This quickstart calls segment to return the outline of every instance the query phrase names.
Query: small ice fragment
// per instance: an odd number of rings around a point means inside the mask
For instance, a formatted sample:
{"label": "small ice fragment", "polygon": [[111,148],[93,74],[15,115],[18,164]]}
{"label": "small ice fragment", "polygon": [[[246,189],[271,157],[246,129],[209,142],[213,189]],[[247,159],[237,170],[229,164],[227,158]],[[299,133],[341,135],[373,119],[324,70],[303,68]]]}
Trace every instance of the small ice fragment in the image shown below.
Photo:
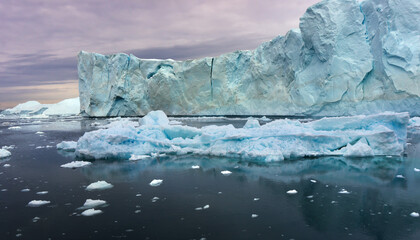
{"label": "small ice fragment", "polygon": [[0,159],[3,158],[5,158],[11,156],[11,152],[3,148],[1,149],[0,150]]}
{"label": "small ice fragment", "polygon": [[82,167],[93,164],[91,162],[83,161],[72,161],[72,162],[61,165],[62,168],[78,168]]}
{"label": "small ice fragment", "polygon": [[313,179],[309,180],[313,183],[316,183],[317,181]]}
{"label": "small ice fragment", "polygon": [[11,166],[10,164],[4,164],[3,167],[7,168]]}
{"label": "small ice fragment", "polygon": [[337,203],[337,201],[331,201],[331,204],[333,204]]}
{"label": "small ice fragment", "polygon": [[313,198],[313,195],[310,195],[306,196],[306,198],[311,199]]}
{"label": "small ice fragment", "polygon": [[70,151],[71,152],[76,150],[77,146],[77,142],[73,141],[62,141],[62,142],[56,145],[56,148],[60,150],[66,151]]}
{"label": "small ice fragment", "polygon": [[135,210],[135,212],[136,214],[141,212],[141,210]]}
{"label": "small ice fragment", "polygon": [[93,216],[99,214],[103,213],[102,212],[101,210],[96,210],[93,208],[89,209],[88,209],[82,212],[81,215],[86,216]]}
{"label": "small ice fragment", "polygon": [[136,197],[138,197],[142,196],[142,194],[136,194]]}
{"label": "small ice fragment", "polygon": [[257,201],[261,200],[259,199],[261,198],[255,198],[252,200]]}
{"label": "small ice fragment", "polygon": [[392,156],[391,155],[387,155],[386,158],[392,158]]}
{"label": "small ice fragment", "polygon": [[349,194],[351,193],[346,190],[346,189],[342,189],[337,193],[342,194]]}
{"label": "small ice fragment", "polygon": [[38,146],[34,149],[41,149],[45,148],[45,146]]}
{"label": "small ice fragment", "polygon": [[259,216],[256,214],[252,214],[251,217],[253,218],[257,218]]}
{"label": "small ice fragment", "polygon": [[90,191],[93,190],[103,190],[108,189],[113,187],[113,185],[109,183],[108,183],[105,181],[98,181],[93,183],[92,183],[86,187],[86,190]]}
{"label": "small ice fragment", "polygon": [[136,161],[146,159],[152,157],[148,155],[137,155],[133,154],[129,159],[131,161]]}
{"label": "small ice fragment", "polygon": [[43,195],[48,194],[48,191],[41,191],[39,192],[35,193],[38,195]]}
{"label": "small ice fragment", "polygon": [[218,192],[219,195],[223,193],[222,192]]}
{"label": "small ice fragment", "polygon": [[155,201],[159,200],[159,197],[153,197],[151,201],[153,202],[157,202]]}
{"label": "small ice fragment", "polygon": [[12,126],[14,127],[10,127],[7,129],[12,130],[21,129],[21,127],[19,126]]}
{"label": "small ice fragment", "polygon": [[420,169],[416,168],[414,168],[415,173],[416,172],[420,172]]}
{"label": "small ice fragment", "polygon": [[262,121],[271,121],[271,119],[267,118],[268,117],[264,116],[259,119]]}
{"label": "small ice fragment", "polygon": [[41,135],[45,133],[41,131],[40,131],[39,131],[34,134]]}
{"label": "small ice fragment", "polygon": [[297,190],[293,189],[291,190],[289,190],[285,193],[292,195],[296,194],[299,192]]}
{"label": "small ice fragment", "polygon": [[196,211],[200,211],[204,208],[200,207],[195,208]]}
{"label": "small ice fragment", "polygon": [[151,156],[155,158],[158,157],[164,157],[167,155],[165,153],[159,154],[161,153],[151,153]]}
{"label": "small ice fragment", "polygon": [[227,170],[223,170],[225,171],[221,171],[221,175],[222,174],[226,176],[228,176],[232,174],[232,172]]}
{"label": "small ice fragment", "polygon": [[152,180],[149,184],[150,186],[155,187],[160,186],[162,184],[163,180],[159,179],[156,179]]}
{"label": "small ice fragment", "polygon": [[22,189],[21,192],[29,192],[31,190],[27,188],[26,189]]}
{"label": "small ice fragment", "polygon": [[34,200],[30,201],[27,205],[29,207],[39,207],[50,203],[50,201],[40,200]]}
{"label": "small ice fragment", "polygon": [[197,165],[194,165],[190,168],[195,169],[199,169],[201,167]]}
{"label": "small ice fragment", "polygon": [[34,223],[40,220],[40,218],[39,217],[35,217],[32,219],[32,223],[33,221]]}
{"label": "small ice fragment", "polygon": [[209,207],[209,205],[206,205],[202,208],[204,209],[208,209]]}
{"label": "small ice fragment", "polygon": [[405,178],[404,176],[399,174],[400,175],[396,175],[396,178],[406,179]]}
{"label": "small ice fragment", "polygon": [[80,209],[87,209],[94,208],[99,206],[107,204],[106,203],[106,201],[102,200],[97,200],[87,199],[84,204]]}
{"label": "small ice fragment", "polygon": [[420,216],[419,213],[415,212],[410,213],[410,216],[413,217],[419,217]]}

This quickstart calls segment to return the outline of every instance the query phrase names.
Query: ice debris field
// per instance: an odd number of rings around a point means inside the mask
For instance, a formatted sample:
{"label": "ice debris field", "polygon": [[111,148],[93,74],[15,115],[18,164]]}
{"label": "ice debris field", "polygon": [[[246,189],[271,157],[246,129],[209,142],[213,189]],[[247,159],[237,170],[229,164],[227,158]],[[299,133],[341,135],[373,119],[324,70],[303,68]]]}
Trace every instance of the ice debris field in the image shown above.
{"label": "ice debris field", "polygon": [[199,128],[182,125],[171,125],[169,120],[163,111],[153,111],[139,120],[139,124],[123,119],[112,123],[106,128],[85,133],[78,141],[73,143],[69,142],[58,144],[57,148],[65,148],[64,145],[76,146],[75,153],[79,157],[91,159],[144,159],[148,157],[164,157],[168,155],[184,155],[189,154],[213,156],[234,157],[268,162],[301,157],[333,156],[362,157],[400,155],[404,152],[407,138],[407,131],[410,121],[408,113],[394,113],[390,112],[365,116],[338,117],[326,118],[307,122],[285,119],[276,120],[262,125],[256,119],[249,119],[243,128],[236,128],[232,125],[217,126],[212,125]]}

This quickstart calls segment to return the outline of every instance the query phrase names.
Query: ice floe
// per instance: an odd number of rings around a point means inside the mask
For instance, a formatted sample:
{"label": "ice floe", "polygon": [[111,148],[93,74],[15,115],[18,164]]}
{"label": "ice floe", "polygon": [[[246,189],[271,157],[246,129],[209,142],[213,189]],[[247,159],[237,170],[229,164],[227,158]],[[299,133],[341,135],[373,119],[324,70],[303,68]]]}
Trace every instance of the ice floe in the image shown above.
{"label": "ice floe", "polygon": [[40,191],[35,194],[39,195],[43,195],[48,194],[48,191]]}
{"label": "ice floe", "polygon": [[1,150],[0,148],[0,158],[5,158],[11,156],[11,152],[7,150],[2,148]]}
{"label": "ice floe", "polygon": [[253,214],[252,213],[251,218],[257,218],[259,216],[257,214]]}
{"label": "ice floe", "polygon": [[102,213],[102,211],[101,210],[97,210],[93,208],[89,209],[88,209],[82,212],[81,215],[86,216],[92,216],[97,215]]}
{"label": "ice floe", "polygon": [[249,124],[249,128],[236,128],[231,125],[219,126],[212,125],[199,128],[175,125],[170,125],[167,116],[161,111],[152,111],[140,120],[141,127],[119,124],[115,121],[115,126],[86,133],[77,141],[76,156],[99,159],[114,158],[130,159],[132,155],[150,155],[154,153],[161,153],[181,155],[190,154],[246,158],[255,160],[274,161],[298,157],[334,156],[363,157],[383,155],[401,155],[405,150],[409,117],[408,113],[384,113],[366,116],[334,117],[306,122],[285,119],[275,120],[259,127],[255,124]]}
{"label": "ice floe", "polygon": [[77,142],[73,141],[63,141],[55,146],[57,147],[56,148],[60,150],[69,151],[75,151],[77,146]]}
{"label": "ice floe", "polygon": [[153,179],[149,184],[150,186],[155,187],[160,186],[162,184],[163,180],[159,179]]}
{"label": "ice floe", "polygon": [[298,191],[294,189],[290,190],[289,189],[286,193],[290,195],[293,195],[298,193]]}
{"label": "ice floe", "polygon": [[30,201],[27,205],[27,206],[32,207],[38,207],[49,204],[50,203],[51,203],[50,201],[42,200],[34,200]]}
{"label": "ice floe", "polygon": [[414,212],[410,213],[410,216],[413,217],[419,217],[420,215],[420,214],[416,212]]}
{"label": "ice floe", "polygon": [[232,172],[227,170],[223,170],[222,172],[221,170],[221,174],[227,176],[228,176],[232,174]]}
{"label": "ice floe", "polygon": [[102,206],[108,203],[106,201],[97,199],[98,200],[87,199],[82,207],[78,208],[81,209],[88,209],[97,207]]}
{"label": "ice floe", "polygon": [[200,166],[196,165],[194,165],[190,168],[195,169],[200,169]]}
{"label": "ice floe", "polygon": [[3,167],[7,168],[12,166],[9,164],[5,164],[4,163]]}
{"label": "ice floe", "polygon": [[149,158],[152,156],[148,155],[137,155],[133,154],[129,159],[131,161],[136,161]]}
{"label": "ice floe", "polygon": [[342,189],[337,193],[342,194],[350,194],[350,192],[345,189]]}
{"label": "ice floe", "polygon": [[72,161],[72,162],[61,165],[62,168],[78,168],[90,165],[92,164],[91,162],[83,161]]}
{"label": "ice floe", "polygon": [[86,190],[90,191],[95,190],[104,190],[112,188],[113,186],[112,184],[108,183],[105,181],[98,181],[93,183],[92,183],[87,186],[86,189]]}

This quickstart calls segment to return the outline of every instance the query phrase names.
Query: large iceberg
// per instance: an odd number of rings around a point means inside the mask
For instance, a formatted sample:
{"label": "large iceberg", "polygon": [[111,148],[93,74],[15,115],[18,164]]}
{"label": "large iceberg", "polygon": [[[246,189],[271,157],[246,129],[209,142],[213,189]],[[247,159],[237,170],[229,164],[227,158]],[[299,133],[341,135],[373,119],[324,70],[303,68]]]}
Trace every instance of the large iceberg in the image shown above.
{"label": "large iceberg", "polygon": [[30,101],[23,103],[19,104],[13,108],[7,109],[1,112],[0,116],[6,117],[10,116],[29,117],[34,117],[39,118],[53,116],[63,116],[78,115],[80,112],[80,102],[79,97],[75,97],[77,98],[66,99],[57,103],[53,104],[42,104],[37,101]]}
{"label": "large iceberg", "polygon": [[299,28],[291,30],[284,36],[279,36],[268,42],[264,43],[254,50],[238,51],[219,56],[185,61],[140,59],[132,55],[123,54],[105,55],[81,51],[78,56],[79,87],[82,113],[91,116],[131,116],[144,115],[150,111],[159,109],[170,115],[298,115],[338,116],[379,113],[385,111],[408,112],[412,115],[420,115],[420,23],[420,1],[416,0],[325,0],[310,7],[301,18]]}
{"label": "large iceberg", "polygon": [[357,116],[325,118],[308,122],[284,119],[273,121],[261,126],[252,119],[248,120],[244,128],[236,128],[231,125],[219,126],[207,126],[199,128],[177,125],[170,125],[166,115],[161,111],[152,111],[140,120],[141,126],[127,125],[116,125],[108,128],[85,133],[77,142],[76,155],[83,158],[105,159],[110,158],[128,159],[132,156],[147,155],[151,157],[157,156],[190,154],[212,156],[235,157],[260,161],[276,161],[293,158],[302,157],[333,156],[360,157],[367,157],[384,155],[401,155],[404,151],[407,135],[407,127],[409,123],[409,115],[405,113],[384,113],[366,116],[362,115]]}

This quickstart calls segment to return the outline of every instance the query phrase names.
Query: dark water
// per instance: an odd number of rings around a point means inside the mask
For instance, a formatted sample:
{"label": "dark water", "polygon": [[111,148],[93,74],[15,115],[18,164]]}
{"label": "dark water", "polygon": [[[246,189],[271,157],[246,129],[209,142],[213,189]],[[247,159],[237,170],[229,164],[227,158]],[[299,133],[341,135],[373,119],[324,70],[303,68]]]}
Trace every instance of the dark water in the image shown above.
{"label": "dark water", "polygon": [[[420,239],[420,218],[411,217],[410,212],[420,212],[420,172],[414,172],[413,167],[420,168],[420,146],[417,135],[410,136],[411,141],[405,158],[377,158],[355,159],[334,157],[305,159],[266,164],[247,162],[229,158],[181,157],[162,158],[135,162],[121,161],[96,161],[90,166],[73,170],[59,167],[75,159],[72,154],[58,151],[54,148],[35,149],[39,146],[55,145],[64,140],[76,140],[86,131],[93,130],[92,122],[104,123],[109,120],[60,119],[55,121],[47,120],[24,120],[14,121],[0,120],[0,146],[15,145],[10,158],[0,160],[0,239],[210,239]],[[104,213],[91,217],[83,217],[78,209],[88,198],[105,200],[109,205],[100,208]],[[224,124],[231,123],[238,127],[244,125],[244,120],[217,119],[209,122],[197,120],[182,120],[189,125]],[[86,185],[99,180],[104,180],[114,185],[113,189],[91,192],[85,190]],[[32,200],[49,200],[51,204],[35,208],[25,206]],[[163,184],[158,187],[148,186],[152,179],[163,179]],[[221,170],[229,170],[233,173],[229,177],[221,174]],[[290,189],[295,189],[299,192],[294,195],[285,194]],[[12,130],[7,128],[16,124],[22,129]],[[208,209],[198,211],[194,209],[208,205]],[[342,189],[347,190],[350,194],[337,193]],[[191,165],[199,165],[201,169],[191,169]],[[40,191],[49,191],[44,195],[36,195]],[[12,165],[7,168],[3,167],[5,163]],[[20,191],[29,188],[29,193]],[[154,196],[160,198],[153,203]],[[41,130],[44,134],[34,134]],[[259,217],[251,218],[255,213]],[[395,177],[401,174],[404,178]],[[40,219],[34,222],[35,216]]]}

